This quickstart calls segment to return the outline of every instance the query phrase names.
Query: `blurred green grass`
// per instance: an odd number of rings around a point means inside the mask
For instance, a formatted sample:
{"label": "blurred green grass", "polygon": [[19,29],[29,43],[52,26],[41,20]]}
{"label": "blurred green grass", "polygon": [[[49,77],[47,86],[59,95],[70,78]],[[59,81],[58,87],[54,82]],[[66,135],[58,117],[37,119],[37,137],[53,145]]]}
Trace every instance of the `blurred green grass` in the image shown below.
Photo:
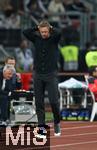
{"label": "blurred green grass", "polygon": [[46,122],[49,122],[53,121],[53,113],[51,112],[46,112],[45,114],[45,118]]}

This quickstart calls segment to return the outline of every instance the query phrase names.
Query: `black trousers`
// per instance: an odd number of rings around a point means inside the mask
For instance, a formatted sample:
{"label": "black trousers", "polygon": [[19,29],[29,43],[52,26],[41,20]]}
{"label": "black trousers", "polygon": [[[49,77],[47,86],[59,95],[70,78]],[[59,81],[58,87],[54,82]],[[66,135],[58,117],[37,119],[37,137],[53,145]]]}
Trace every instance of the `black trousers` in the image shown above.
{"label": "black trousers", "polygon": [[6,95],[3,94],[1,95],[0,96],[0,120],[5,121],[8,119],[8,109],[9,101],[9,97],[5,94]]}
{"label": "black trousers", "polygon": [[38,119],[38,125],[45,125],[45,109],[44,98],[45,88],[48,92],[48,96],[52,110],[54,118],[54,123],[56,124],[60,122],[60,107],[59,103],[58,88],[58,81],[56,72],[52,73],[53,74],[40,75],[35,72],[34,73],[33,77],[34,79],[34,85],[35,99],[36,111]]}

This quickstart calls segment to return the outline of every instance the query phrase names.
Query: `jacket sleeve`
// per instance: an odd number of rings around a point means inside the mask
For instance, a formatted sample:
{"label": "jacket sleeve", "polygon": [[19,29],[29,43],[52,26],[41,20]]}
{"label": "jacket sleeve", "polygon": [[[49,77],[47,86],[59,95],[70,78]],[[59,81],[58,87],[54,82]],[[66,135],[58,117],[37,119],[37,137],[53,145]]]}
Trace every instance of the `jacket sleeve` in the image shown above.
{"label": "jacket sleeve", "polygon": [[61,38],[61,31],[59,29],[55,28],[53,28],[52,31],[53,37],[55,42],[59,42],[59,41]]}
{"label": "jacket sleeve", "polygon": [[29,40],[33,42],[34,40],[35,42],[36,32],[37,30],[38,32],[38,27],[34,27],[34,28],[31,29],[31,28],[23,30],[23,33],[25,37]]}
{"label": "jacket sleeve", "polygon": [[17,82],[16,80],[16,89],[21,89],[22,87],[22,82]]}
{"label": "jacket sleeve", "polygon": [[21,89],[22,88],[22,84],[21,79],[18,79],[17,74],[14,74],[12,78],[11,79],[11,84],[12,84],[10,89],[12,90],[10,91],[18,90],[16,89]]}
{"label": "jacket sleeve", "polygon": [[0,94],[3,95],[1,94],[5,95],[8,95],[9,93],[9,91],[5,91],[0,89]]}

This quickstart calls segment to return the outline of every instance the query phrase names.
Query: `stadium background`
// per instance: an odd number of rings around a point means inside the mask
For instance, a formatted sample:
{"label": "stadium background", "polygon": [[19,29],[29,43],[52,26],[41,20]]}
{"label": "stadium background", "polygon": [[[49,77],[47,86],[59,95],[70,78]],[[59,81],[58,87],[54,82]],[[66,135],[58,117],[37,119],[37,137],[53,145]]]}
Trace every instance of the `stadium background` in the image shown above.
{"label": "stadium background", "polygon": [[[4,65],[5,58],[8,56],[15,56],[15,50],[20,48],[20,46],[22,39],[24,39],[22,32],[22,30],[29,27],[33,27],[35,25],[42,19],[46,18],[53,25],[62,30],[63,35],[63,39],[60,44],[64,46],[70,42],[75,45],[79,48],[78,61],[78,68],[75,70],[64,70],[63,65],[64,60],[60,54],[59,65],[59,77],[60,81],[66,80],[67,79],[71,77],[75,77],[77,79],[84,80],[83,78],[84,74],[88,72],[88,67],[85,60],[86,53],[90,50],[95,49],[97,48],[97,0],[81,0],[81,2],[83,2],[87,9],[83,11],[84,10],[77,9],[76,11],[72,10],[69,9],[73,7],[67,7],[67,9],[65,4],[65,12],[60,12],[52,14],[53,13],[47,13],[48,8],[50,1],[54,1],[52,0],[0,0],[0,66]],[[51,126],[51,149],[58,150],[67,149],[72,150],[70,149],[78,150],[76,149],[85,150],[89,149],[93,150],[97,150],[97,143],[96,139],[97,135],[97,123],[95,122],[91,123],[86,121],[81,122],[79,121],[68,122],[64,121],[65,122],[61,122],[62,132],[62,136],[58,138],[53,137],[53,132],[54,132],[52,123],[50,124]],[[19,70],[17,66],[17,71],[25,75],[31,73],[32,75],[32,70],[22,70],[24,69]],[[34,49],[33,44],[29,42],[28,46],[31,50],[33,55]],[[46,117],[47,121],[52,120],[52,115],[48,112]],[[52,20],[52,16],[58,17],[59,20],[56,21]],[[70,2],[70,3],[74,0],[61,0],[65,2],[63,3]],[[27,84],[25,88],[27,88],[28,90],[29,86]],[[91,101],[89,97],[88,99],[91,104]],[[36,8],[36,3],[38,3],[38,4]],[[15,62],[18,63],[18,60]],[[32,8],[31,10],[31,6],[32,4]],[[27,80],[23,81],[26,82]],[[47,111],[49,111],[48,108]],[[33,7],[34,4],[34,9]],[[54,6],[53,9],[55,8]]]}
{"label": "stadium background", "polygon": [[[59,1],[64,8],[63,12],[59,11],[55,12],[50,10],[49,6],[52,0],[4,0],[0,0],[0,65],[1,67],[4,63],[5,59],[7,56],[15,56],[16,58],[16,48],[20,48],[21,41],[25,38],[24,37],[22,33],[23,29],[30,27],[32,27],[37,24],[37,23],[43,19],[47,19],[51,24],[52,25],[62,30],[62,39],[60,43],[60,46],[65,46],[69,43],[75,45],[79,48],[78,57],[78,67],[76,70],[70,69],[72,70],[65,70],[63,66],[64,60],[60,54],[59,65],[59,76],[60,81],[72,77],[70,76],[75,77],[82,80],[83,75],[88,72],[88,67],[85,60],[86,53],[93,48],[96,48],[97,44],[97,1],[89,0],[85,0],[87,1],[81,0],[82,4],[83,3],[84,7],[78,9],[78,8],[74,10],[72,7],[72,0],[68,0],[68,4],[66,0],[59,0]],[[32,73],[32,71],[30,70],[19,69],[18,70],[19,64],[17,68],[16,68],[18,72],[23,73]],[[32,43],[28,42],[28,46],[31,50],[33,56],[34,51],[34,47]],[[15,62],[18,64],[19,59]]]}
{"label": "stadium background", "polygon": [[[1,66],[4,62],[4,58],[8,55],[12,55],[13,56],[15,52],[15,48],[20,46],[21,41],[23,37],[22,31],[24,28],[31,27],[41,20],[45,18],[49,20],[51,24],[57,27],[62,29],[64,41],[62,41],[62,45],[66,45],[66,42],[70,41],[80,47],[78,62],[79,60],[79,66],[77,70],[76,71],[82,72],[86,72],[87,71],[87,67],[85,61],[85,57],[89,43],[90,42],[92,42],[92,45],[95,45],[97,40],[96,38],[97,36],[97,1],[90,0],[82,1],[84,4],[88,9],[88,11],[86,12],[78,10],[76,11],[68,9],[68,7],[64,6],[65,10],[64,13],[60,12],[55,13],[51,12],[48,11],[48,6],[49,8],[50,1],[46,0],[41,0],[42,4],[46,10],[46,12],[42,9],[40,4],[38,1],[22,0],[21,1],[17,0],[11,1],[13,0],[3,0],[5,1],[0,1],[0,62]],[[60,71],[65,71],[62,67],[62,59],[61,57],[60,64],[61,64]],[[56,21],[52,19],[52,15],[53,17],[55,16],[59,17]],[[33,50],[33,46],[30,42],[29,47],[30,45],[32,50]],[[38,3],[38,6],[33,6],[37,4],[34,3]],[[67,0],[63,0],[65,4]],[[71,2],[71,0],[69,0],[68,3]],[[62,1],[59,2],[62,3]]]}

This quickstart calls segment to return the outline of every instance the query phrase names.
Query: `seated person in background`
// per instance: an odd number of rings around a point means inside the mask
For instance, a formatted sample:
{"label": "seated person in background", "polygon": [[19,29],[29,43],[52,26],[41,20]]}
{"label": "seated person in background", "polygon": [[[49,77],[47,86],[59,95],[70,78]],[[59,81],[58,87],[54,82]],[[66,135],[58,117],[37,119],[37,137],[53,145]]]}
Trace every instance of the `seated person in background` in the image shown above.
{"label": "seated person in background", "polygon": [[[16,73],[15,67],[16,65],[16,61],[14,57],[10,57],[10,56],[6,58],[4,67],[2,68],[1,69],[1,70],[5,69],[9,67],[13,67],[14,68],[13,73],[13,74],[10,80],[11,80],[11,83],[14,90],[20,90],[22,86],[21,77],[20,73]],[[10,98],[8,101],[8,118],[7,119],[11,118],[10,117]]]}
{"label": "seated person in background", "polygon": [[15,58],[13,57],[7,57],[5,60],[5,65],[12,65],[14,68],[16,64]]}
{"label": "seated person in background", "polygon": [[15,56],[17,64],[16,63],[16,68],[18,72],[24,72],[22,71],[27,72],[32,72],[33,66],[33,60],[32,51],[29,47],[28,42],[27,40],[23,39],[20,45],[20,47],[15,49]]}
{"label": "seated person in background", "polygon": [[97,97],[97,66],[94,66],[90,68],[89,71],[88,84],[89,89],[94,93],[95,93]]}
{"label": "seated person in background", "polygon": [[94,83],[95,80],[97,80],[97,66],[92,66],[94,67],[89,68],[89,80],[88,78],[89,83]]}
{"label": "seated person in background", "polygon": [[14,57],[7,57],[5,61],[5,65],[4,68],[7,66],[13,66],[14,68],[14,73],[12,77],[12,81],[14,89],[21,89],[22,84],[21,81],[21,77],[20,73],[16,73],[15,67],[16,65],[16,61]]}
{"label": "seated person in background", "polygon": [[14,89],[12,81],[12,77],[14,73],[14,67],[10,66],[8,66],[4,67],[4,68],[0,70],[0,120],[3,125],[6,125],[6,122],[8,118],[8,113],[9,101],[9,97],[11,93]]}

